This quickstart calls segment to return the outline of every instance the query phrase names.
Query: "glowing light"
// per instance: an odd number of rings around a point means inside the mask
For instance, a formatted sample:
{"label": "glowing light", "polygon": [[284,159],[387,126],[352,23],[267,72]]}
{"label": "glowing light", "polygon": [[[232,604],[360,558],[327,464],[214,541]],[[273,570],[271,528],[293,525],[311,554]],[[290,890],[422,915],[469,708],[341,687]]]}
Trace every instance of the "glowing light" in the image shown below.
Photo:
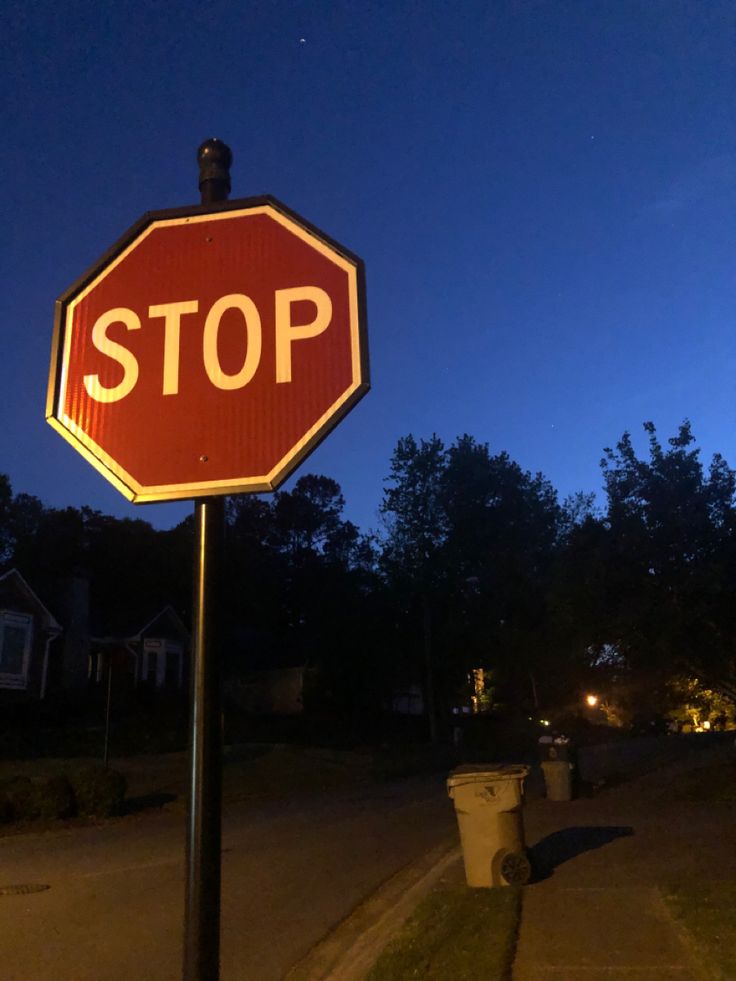
{"label": "glowing light", "polygon": [[551,726],[549,721],[545,719],[540,719],[540,724],[546,727],[547,727]]}
{"label": "glowing light", "polygon": [[711,722],[707,720],[702,723],[702,728],[705,730],[710,730],[711,726]]}
{"label": "glowing light", "polygon": [[586,695],[586,702],[588,706],[592,708],[598,706],[599,699],[597,695],[591,694]]}

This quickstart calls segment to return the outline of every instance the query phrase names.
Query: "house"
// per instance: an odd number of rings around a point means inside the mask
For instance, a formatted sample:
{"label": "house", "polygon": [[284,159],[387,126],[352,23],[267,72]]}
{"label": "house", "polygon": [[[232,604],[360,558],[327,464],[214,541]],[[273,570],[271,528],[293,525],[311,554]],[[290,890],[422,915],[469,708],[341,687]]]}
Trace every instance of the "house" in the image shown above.
{"label": "house", "polygon": [[0,576],[0,700],[3,704],[40,700],[46,697],[52,643],[62,632],[61,626],[17,570],[12,569]]}
{"label": "house", "polygon": [[188,681],[191,638],[183,622],[171,606],[166,606],[137,631],[123,636],[103,634],[91,637],[89,646],[88,679],[91,689],[106,683],[108,665],[113,667],[117,687],[122,686],[129,690],[145,688],[163,694],[172,694],[185,689]]}
{"label": "house", "polygon": [[[171,606],[165,606],[136,630],[102,631],[90,616],[89,583],[84,576],[72,575],[57,584],[54,593],[56,605],[64,610],[64,628],[58,622],[18,570],[12,569],[0,575],[0,705],[25,704],[55,697],[86,699],[89,693],[108,683],[108,667],[112,666],[117,694],[141,688],[168,695],[184,691],[188,683],[191,640],[187,628]],[[125,622],[126,612],[121,610],[121,621]]]}

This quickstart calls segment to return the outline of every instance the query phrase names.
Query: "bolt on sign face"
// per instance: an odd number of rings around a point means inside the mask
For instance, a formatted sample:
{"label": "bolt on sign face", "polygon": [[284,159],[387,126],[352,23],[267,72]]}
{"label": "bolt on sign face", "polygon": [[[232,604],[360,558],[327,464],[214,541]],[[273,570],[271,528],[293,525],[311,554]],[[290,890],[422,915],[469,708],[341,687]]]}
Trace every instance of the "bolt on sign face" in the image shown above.
{"label": "bolt on sign face", "polygon": [[270,197],[146,214],[117,244],[57,301],[46,418],[55,428],[131,501],[144,502],[275,489],[369,389],[363,262]]}

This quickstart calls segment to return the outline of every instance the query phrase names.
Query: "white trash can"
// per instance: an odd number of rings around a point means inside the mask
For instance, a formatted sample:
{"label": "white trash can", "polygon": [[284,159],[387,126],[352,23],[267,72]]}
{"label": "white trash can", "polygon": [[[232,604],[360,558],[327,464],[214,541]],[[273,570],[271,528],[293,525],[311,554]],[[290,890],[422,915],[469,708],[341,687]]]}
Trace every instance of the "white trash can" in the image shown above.
{"label": "white trash can", "polygon": [[565,761],[553,761],[542,761],[541,767],[543,771],[545,783],[547,799],[551,801],[570,801],[572,797],[572,768],[570,763]]}
{"label": "white trash can", "polygon": [[454,801],[463,853],[467,885],[473,887],[491,887],[509,885],[521,885],[529,881],[531,870],[525,847],[522,813],[523,782],[529,772],[529,767],[522,765],[495,764],[463,765],[450,774],[447,781],[448,794]]}

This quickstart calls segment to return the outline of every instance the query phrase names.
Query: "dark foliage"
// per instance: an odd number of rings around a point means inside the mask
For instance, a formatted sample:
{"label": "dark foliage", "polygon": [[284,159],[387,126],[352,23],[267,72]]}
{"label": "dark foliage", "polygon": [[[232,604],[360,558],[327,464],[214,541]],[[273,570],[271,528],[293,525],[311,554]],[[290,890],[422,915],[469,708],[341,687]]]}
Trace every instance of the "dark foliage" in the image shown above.
{"label": "dark foliage", "polygon": [[126,787],[126,779],[120,772],[97,764],[74,773],[71,780],[77,812],[80,816],[109,817],[121,813],[125,797]]}
{"label": "dark foliage", "polygon": [[[228,498],[223,647],[226,676],[239,679],[258,669],[305,668],[305,709],[315,717],[342,720],[344,731],[362,732],[389,707],[395,694],[420,685],[430,709],[432,735],[438,739],[454,705],[468,704],[470,671],[482,667],[490,678],[497,717],[535,718],[547,706],[578,706],[585,687],[608,681],[628,690],[631,712],[664,710],[673,679],[687,677],[732,698],[736,697],[736,475],[718,455],[704,468],[687,421],[664,446],[647,422],[648,454],[639,456],[628,432],[602,459],[605,505],[597,511],[593,494],[576,494],[560,504],[551,483],[465,434],[448,446],[436,435],[418,441],[411,434],[399,440],[392,457],[381,509],[383,533],[366,535],[345,517],[342,489],[328,477],[306,474],[288,492]],[[51,509],[29,495],[13,495],[8,479],[0,475],[0,558],[18,567],[51,609],[69,575],[87,576],[98,635],[135,630],[167,603],[187,622],[190,614],[192,520],[161,533],[142,520],[115,519],[87,508]]]}

